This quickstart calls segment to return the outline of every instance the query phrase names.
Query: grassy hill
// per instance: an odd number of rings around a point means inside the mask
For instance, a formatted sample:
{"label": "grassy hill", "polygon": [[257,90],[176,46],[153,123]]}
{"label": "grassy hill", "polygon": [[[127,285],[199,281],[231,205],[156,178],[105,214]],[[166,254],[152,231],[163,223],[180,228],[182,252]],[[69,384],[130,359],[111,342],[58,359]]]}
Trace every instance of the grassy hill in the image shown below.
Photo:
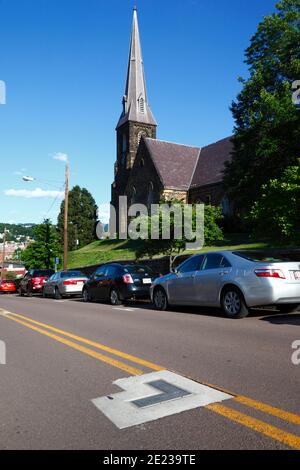
{"label": "grassy hill", "polygon": [[[123,241],[115,240],[102,240],[100,241],[96,241],[76,251],[69,252],[69,268],[89,266],[113,261],[130,260],[135,259],[135,251],[142,242],[130,240]],[[264,242],[255,242],[251,241],[248,235],[240,234],[231,234],[225,236],[225,239],[218,245],[204,248],[202,252],[219,250],[244,249],[261,249],[269,247],[268,243]],[[188,253],[193,254],[190,250]]]}

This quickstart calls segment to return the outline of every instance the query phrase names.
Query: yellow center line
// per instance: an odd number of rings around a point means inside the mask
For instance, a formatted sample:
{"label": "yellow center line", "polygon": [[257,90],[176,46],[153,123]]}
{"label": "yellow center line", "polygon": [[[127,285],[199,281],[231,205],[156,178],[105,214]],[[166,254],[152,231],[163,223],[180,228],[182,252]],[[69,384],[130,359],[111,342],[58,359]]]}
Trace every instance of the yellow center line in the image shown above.
{"label": "yellow center line", "polygon": [[23,321],[16,318],[8,314],[5,318],[7,318],[40,333],[74,349],[86,354],[105,363],[115,367],[124,371],[132,375],[142,375],[144,372],[141,370],[130,366],[124,363],[108,357],[88,348],[61,337],[53,334],[47,331]]}
{"label": "yellow center line", "polygon": [[282,430],[272,425],[266,423],[257,419],[240,412],[219,404],[212,404],[206,406],[206,408],[216,413],[244,426],[253,430],[282,443],[296,450],[300,450],[300,437]]}
{"label": "yellow center line", "polygon": [[33,320],[29,317],[14,313],[10,312],[10,315],[20,318],[28,322],[38,325],[55,332],[75,340],[102,350],[108,352],[112,354],[140,365],[158,371],[165,370],[165,368],[153,363],[115,349],[94,341],[87,339],[65,331],[54,327],[50,325]]}
{"label": "yellow center line", "polygon": [[263,403],[262,402],[258,402],[254,400],[244,396],[238,396],[233,399],[242,404],[259,410],[265,413],[270,414],[293,424],[300,425],[300,416],[297,415]]}

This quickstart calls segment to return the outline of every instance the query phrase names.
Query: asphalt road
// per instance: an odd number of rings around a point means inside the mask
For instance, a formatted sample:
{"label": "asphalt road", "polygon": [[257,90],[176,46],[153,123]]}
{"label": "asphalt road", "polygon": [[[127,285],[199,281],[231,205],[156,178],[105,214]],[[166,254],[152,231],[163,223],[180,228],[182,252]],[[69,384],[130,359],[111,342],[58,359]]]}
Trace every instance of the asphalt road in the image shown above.
{"label": "asphalt road", "polygon": [[[0,339],[6,344],[6,365],[0,365],[0,449],[50,449],[165,450],[224,449],[300,449],[300,366],[292,365],[292,342],[300,339],[300,313],[283,315],[261,310],[242,320],[231,320],[222,317],[219,311],[203,309],[179,309],[167,312],[156,312],[145,302],[117,308],[103,304],[85,304],[77,299],[57,301],[49,299],[0,296]],[[120,429],[95,406],[93,399],[118,393],[122,390],[112,383],[119,379],[161,370],[167,370],[231,394],[232,398],[223,402],[197,408],[124,429]]]}

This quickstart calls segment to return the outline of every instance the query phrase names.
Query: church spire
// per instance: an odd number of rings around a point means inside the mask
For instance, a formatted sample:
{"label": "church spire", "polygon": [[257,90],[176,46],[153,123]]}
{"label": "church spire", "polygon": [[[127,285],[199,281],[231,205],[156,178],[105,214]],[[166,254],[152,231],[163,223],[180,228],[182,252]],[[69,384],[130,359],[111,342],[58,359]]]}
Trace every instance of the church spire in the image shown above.
{"label": "church spire", "polygon": [[133,14],[133,19],[130,48],[125,93],[123,100],[123,111],[117,126],[117,128],[129,121],[139,122],[156,126],[156,122],[148,104],[144,72],[144,68],[141,48],[136,4],[135,3]]}

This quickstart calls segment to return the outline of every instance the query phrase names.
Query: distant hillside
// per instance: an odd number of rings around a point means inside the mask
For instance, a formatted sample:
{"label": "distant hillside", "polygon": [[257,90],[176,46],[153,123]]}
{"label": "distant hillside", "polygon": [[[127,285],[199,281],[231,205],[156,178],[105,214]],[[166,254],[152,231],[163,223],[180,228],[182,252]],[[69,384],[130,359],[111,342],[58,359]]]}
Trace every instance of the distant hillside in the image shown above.
{"label": "distant hillside", "polygon": [[5,226],[7,231],[7,235],[6,237],[7,241],[22,241],[26,239],[28,237],[33,238],[34,236],[34,230],[35,224],[30,223],[26,224],[10,224],[0,223],[0,234],[4,233]]}

